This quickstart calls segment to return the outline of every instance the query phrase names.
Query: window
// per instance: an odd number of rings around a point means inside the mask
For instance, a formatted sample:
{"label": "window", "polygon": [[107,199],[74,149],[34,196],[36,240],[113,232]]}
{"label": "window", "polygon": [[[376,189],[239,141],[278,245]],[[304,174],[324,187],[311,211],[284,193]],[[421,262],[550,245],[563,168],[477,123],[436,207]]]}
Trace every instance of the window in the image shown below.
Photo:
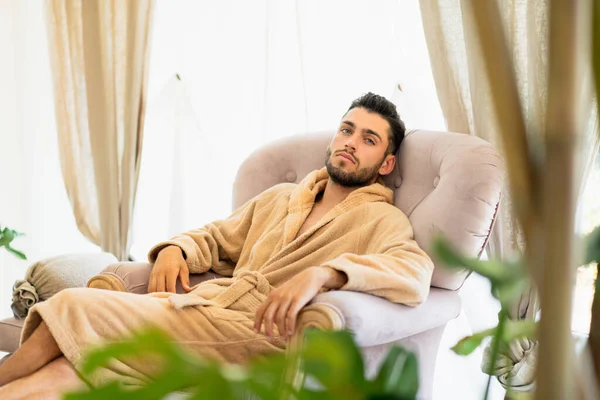
{"label": "window", "polygon": [[145,259],[148,249],[159,241],[181,232],[227,216],[231,211],[231,189],[238,167],[252,151],[271,140],[298,133],[336,129],[340,119],[352,100],[369,91],[383,95],[395,102],[408,127],[445,129],[429,65],[429,59],[422,29],[418,2],[379,1],[371,2],[253,1],[232,0],[220,2],[173,1],[156,3],[149,78],[149,99],[145,127],[144,152],[136,203],[132,254],[137,259]]}

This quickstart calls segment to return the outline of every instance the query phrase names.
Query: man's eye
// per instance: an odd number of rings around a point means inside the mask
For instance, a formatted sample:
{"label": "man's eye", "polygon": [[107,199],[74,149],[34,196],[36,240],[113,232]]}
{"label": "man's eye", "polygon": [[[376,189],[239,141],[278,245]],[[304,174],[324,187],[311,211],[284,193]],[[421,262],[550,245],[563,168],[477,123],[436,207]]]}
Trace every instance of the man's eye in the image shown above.
{"label": "man's eye", "polygon": [[342,133],[346,133],[344,134],[350,133],[350,130],[346,128],[342,128],[341,131]]}
{"label": "man's eye", "polygon": [[366,141],[373,145],[376,143],[371,139],[369,138],[365,139],[368,140]]}

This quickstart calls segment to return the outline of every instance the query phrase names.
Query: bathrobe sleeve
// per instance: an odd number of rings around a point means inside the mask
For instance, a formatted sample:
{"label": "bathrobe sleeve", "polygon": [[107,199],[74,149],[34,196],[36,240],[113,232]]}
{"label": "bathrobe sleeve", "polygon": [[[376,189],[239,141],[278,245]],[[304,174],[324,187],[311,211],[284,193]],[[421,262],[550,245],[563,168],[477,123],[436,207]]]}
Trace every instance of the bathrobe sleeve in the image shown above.
{"label": "bathrobe sleeve", "polygon": [[339,290],[358,291],[383,297],[393,302],[413,306],[417,306],[425,300],[429,292],[433,268],[433,263],[429,256],[423,251],[413,239],[413,231],[409,221],[405,216],[396,214],[392,218],[388,217],[375,221],[371,220],[361,237],[365,250],[363,254],[345,253],[334,259],[322,265],[345,273],[348,282]]}
{"label": "bathrobe sleeve", "polygon": [[163,248],[172,245],[180,247],[186,260],[190,273],[204,273],[211,269],[216,273],[226,276],[232,276],[233,272],[238,261],[252,224],[253,217],[258,207],[263,206],[279,193],[278,187],[274,186],[250,200],[233,212],[229,218],[212,222],[201,228],[188,231],[156,245],[149,251],[148,258],[153,265],[159,253]]}

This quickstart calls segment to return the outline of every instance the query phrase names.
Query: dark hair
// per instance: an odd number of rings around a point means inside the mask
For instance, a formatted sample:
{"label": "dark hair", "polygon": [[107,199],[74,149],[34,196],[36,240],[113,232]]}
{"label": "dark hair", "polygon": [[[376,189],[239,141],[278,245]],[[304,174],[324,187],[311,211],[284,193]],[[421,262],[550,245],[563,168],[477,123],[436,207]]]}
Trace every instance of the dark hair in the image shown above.
{"label": "dark hair", "polygon": [[387,154],[396,154],[405,135],[406,128],[397,111],[395,105],[384,97],[370,92],[368,92],[353,101],[347,112],[354,108],[359,107],[365,108],[369,112],[378,114],[387,121],[391,129],[389,136],[389,144],[387,150]]}

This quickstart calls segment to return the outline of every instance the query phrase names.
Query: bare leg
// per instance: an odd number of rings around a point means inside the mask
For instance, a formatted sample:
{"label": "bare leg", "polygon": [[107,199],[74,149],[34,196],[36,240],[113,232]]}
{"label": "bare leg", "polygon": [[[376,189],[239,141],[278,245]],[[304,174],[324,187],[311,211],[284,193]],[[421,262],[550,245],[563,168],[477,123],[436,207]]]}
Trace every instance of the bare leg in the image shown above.
{"label": "bare leg", "polygon": [[85,385],[79,378],[71,364],[63,357],[59,357],[32,374],[24,378],[18,379],[0,389],[0,398],[7,400],[30,399],[51,400],[59,400],[64,392],[77,390],[85,387]]}
{"label": "bare leg", "polygon": [[0,366],[0,387],[16,380],[27,376],[38,370],[58,357],[62,354],[50,332],[46,324],[42,322],[23,345]]}

